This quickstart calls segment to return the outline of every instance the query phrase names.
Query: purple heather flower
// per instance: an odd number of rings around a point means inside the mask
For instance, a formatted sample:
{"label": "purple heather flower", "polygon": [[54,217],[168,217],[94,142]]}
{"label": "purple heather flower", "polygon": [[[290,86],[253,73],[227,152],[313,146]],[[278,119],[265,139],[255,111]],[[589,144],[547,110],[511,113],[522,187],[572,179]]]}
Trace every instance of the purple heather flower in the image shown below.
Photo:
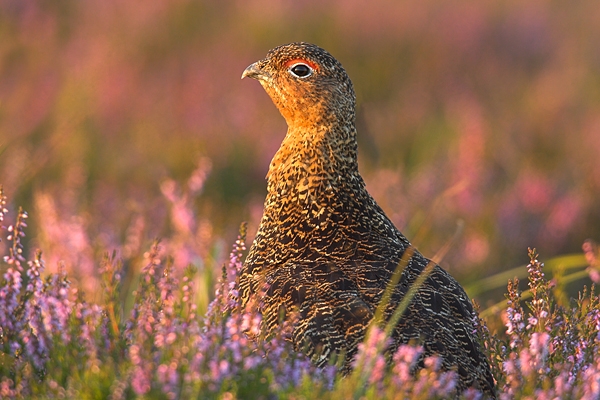
{"label": "purple heather flower", "polygon": [[249,355],[245,357],[244,357],[242,361],[244,370],[248,371],[255,368],[259,365],[260,365],[263,360],[261,356],[255,355]]}
{"label": "purple heather flower", "polygon": [[479,391],[473,388],[469,388],[463,392],[462,395],[463,396],[465,400],[481,400],[483,396],[483,394]]}
{"label": "purple heather flower", "polygon": [[168,365],[163,363],[158,366],[156,373],[158,381],[163,385],[163,391],[168,394],[173,392],[176,388],[179,382],[179,374],[177,370],[178,366],[178,362],[172,361]]}
{"label": "purple heather flower", "polygon": [[209,361],[210,377],[213,382],[219,382],[229,373],[230,369],[230,365],[228,361],[223,359],[219,360],[214,359]]}
{"label": "purple heather flower", "polygon": [[538,319],[533,316],[530,316],[528,319],[528,324],[527,328],[530,329],[534,327],[538,324]]}
{"label": "purple heather flower", "polygon": [[[523,318],[522,314],[511,307],[508,307],[506,311],[507,313],[507,319],[506,323],[507,329],[507,334],[512,335],[518,332],[522,332],[526,325],[523,322]],[[511,341],[511,347],[515,347],[517,342]]]}
{"label": "purple heather flower", "polygon": [[[43,368],[47,356],[48,346],[44,338],[43,332],[38,332],[37,336],[30,329],[23,329],[20,333],[21,340],[24,345],[24,350],[28,357],[32,362],[34,367],[39,370]],[[35,327],[34,323],[33,327]]]}
{"label": "purple heather flower", "polygon": [[0,326],[4,335],[8,334],[10,332],[16,333],[21,329],[22,321],[15,320],[14,313],[17,309],[19,305],[19,296],[22,286],[22,282],[21,273],[13,267],[9,267],[5,273],[4,276],[6,283],[0,290]]}
{"label": "purple heather flower", "polygon": [[21,208],[20,207],[15,224],[8,227],[9,234],[7,237],[7,241],[12,241],[12,245],[9,249],[9,255],[4,257],[4,261],[15,268],[19,271],[23,270],[21,263],[25,261],[23,254],[23,248],[20,240],[25,236],[23,229],[27,227],[25,220],[28,218],[28,213]]}
{"label": "purple heather flower", "polygon": [[455,392],[456,388],[457,380],[458,376],[456,371],[445,371],[435,380],[433,385],[436,392],[437,396],[445,397],[449,397]]}

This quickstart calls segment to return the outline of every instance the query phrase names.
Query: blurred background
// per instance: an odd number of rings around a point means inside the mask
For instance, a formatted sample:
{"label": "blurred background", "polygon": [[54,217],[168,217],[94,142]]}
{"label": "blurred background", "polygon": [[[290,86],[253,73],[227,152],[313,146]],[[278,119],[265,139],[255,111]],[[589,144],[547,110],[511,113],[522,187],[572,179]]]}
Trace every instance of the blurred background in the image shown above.
{"label": "blurred background", "polygon": [[116,250],[132,277],[139,269],[152,238],[163,237],[163,248],[179,268],[191,263],[207,271],[225,260],[242,221],[248,221],[251,241],[262,212],[268,165],[286,131],[285,123],[257,81],[239,80],[243,70],[274,46],[293,41],[310,41],[324,47],[342,62],[354,83],[358,100],[360,169],[371,193],[391,218],[425,255],[432,256],[453,236],[462,222],[464,229],[441,264],[466,285],[497,272],[527,263],[527,246],[536,247],[543,258],[577,252],[586,238],[600,238],[600,9],[596,1],[415,1],[301,0],[294,1],[88,0],[0,0],[0,181],[9,200],[10,220],[21,205],[30,213],[25,250],[43,249],[48,271],[66,268],[88,293],[99,290],[97,268],[104,252]]}

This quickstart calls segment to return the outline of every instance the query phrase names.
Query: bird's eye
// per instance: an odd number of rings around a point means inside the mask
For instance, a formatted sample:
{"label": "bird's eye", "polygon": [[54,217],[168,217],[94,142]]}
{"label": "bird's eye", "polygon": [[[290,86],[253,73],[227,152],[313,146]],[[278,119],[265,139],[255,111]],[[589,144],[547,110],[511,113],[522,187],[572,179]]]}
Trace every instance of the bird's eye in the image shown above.
{"label": "bird's eye", "polygon": [[313,74],[313,69],[309,66],[303,63],[298,63],[293,65],[292,65],[289,70],[292,75],[299,78],[305,78]]}

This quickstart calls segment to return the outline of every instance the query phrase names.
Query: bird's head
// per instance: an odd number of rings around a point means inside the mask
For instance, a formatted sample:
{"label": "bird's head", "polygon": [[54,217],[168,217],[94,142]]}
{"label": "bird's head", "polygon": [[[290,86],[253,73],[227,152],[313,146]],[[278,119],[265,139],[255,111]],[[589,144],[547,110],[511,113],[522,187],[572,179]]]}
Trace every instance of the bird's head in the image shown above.
{"label": "bird's head", "polygon": [[270,50],[265,58],[250,65],[242,74],[242,78],[246,77],[257,79],[266,91],[285,119],[290,129],[305,129],[326,128],[336,124],[354,124],[355,95],[352,84],[342,65],[325,50],[315,45],[301,42],[297,42],[280,46]]}

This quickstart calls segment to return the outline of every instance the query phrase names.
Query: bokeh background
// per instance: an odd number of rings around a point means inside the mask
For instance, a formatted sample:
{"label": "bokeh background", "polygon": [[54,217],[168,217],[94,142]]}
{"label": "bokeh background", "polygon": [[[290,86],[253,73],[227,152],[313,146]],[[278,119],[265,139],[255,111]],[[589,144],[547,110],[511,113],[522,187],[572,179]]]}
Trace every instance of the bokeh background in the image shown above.
{"label": "bokeh background", "polygon": [[286,125],[257,81],[239,81],[244,67],[263,57],[270,48],[292,41],[310,41],[324,47],[342,62],[354,83],[358,99],[360,167],[371,193],[401,230],[429,257],[464,227],[442,264],[464,284],[527,262],[527,246],[536,247],[543,257],[579,252],[585,238],[600,238],[600,8],[595,0],[568,2],[533,0],[440,1],[277,0],[215,1],[167,0],[0,0],[0,178],[12,212],[22,205],[30,214],[26,252],[42,248],[49,272],[65,267],[87,292],[98,291],[97,267],[104,252],[116,250],[133,277],[152,239],[159,236],[176,266],[193,264],[202,269],[214,268],[225,258],[242,221],[248,221],[251,240],[262,211],[268,164],[285,133]]}

